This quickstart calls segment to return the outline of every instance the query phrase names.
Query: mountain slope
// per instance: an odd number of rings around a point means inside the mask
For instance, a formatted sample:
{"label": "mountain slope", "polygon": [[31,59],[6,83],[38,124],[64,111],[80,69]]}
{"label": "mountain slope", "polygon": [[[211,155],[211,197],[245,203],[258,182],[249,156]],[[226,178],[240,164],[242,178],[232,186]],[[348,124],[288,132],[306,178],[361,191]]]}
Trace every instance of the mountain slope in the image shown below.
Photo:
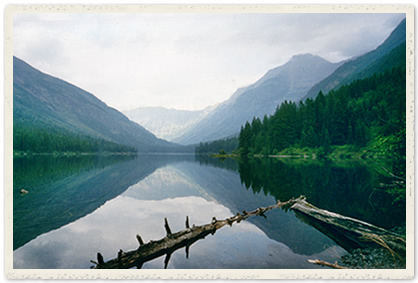
{"label": "mountain slope", "polygon": [[332,73],[341,63],[333,64],[320,57],[308,54],[294,56],[288,63],[271,70],[264,75],[261,79],[248,87],[239,89],[232,95],[230,99],[221,104],[217,107],[203,119],[192,128],[187,131],[181,136],[173,141],[185,144],[191,144],[203,141],[208,141],[226,137],[233,135],[239,132],[241,126],[248,120],[252,120],[254,116],[262,118],[263,116],[272,114],[280,103],[286,100],[296,101],[302,98],[312,86]]}
{"label": "mountain slope", "polygon": [[[396,48],[405,43],[406,39],[406,18],[400,22],[400,23],[384,42],[374,50],[347,62],[340,67],[333,73],[310,89],[304,99],[313,98],[321,91],[325,94],[326,93],[333,89],[349,83],[357,79],[361,79],[371,75],[375,72],[383,72],[394,67],[398,67],[397,62],[401,62],[395,59],[392,63],[391,60],[383,59],[384,63],[379,61],[390,53]],[[398,52],[398,56],[402,54]]]}
{"label": "mountain slope", "polygon": [[121,113],[114,109],[109,107],[93,95],[79,88],[64,81],[41,72],[37,70],[18,58],[14,57],[13,64],[13,115],[14,127],[24,127],[59,130],[70,133],[88,136],[134,147],[141,151],[156,151],[165,150],[176,146],[163,140],[158,139],[152,134],[139,125],[131,121]]}
{"label": "mountain slope", "polygon": [[160,107],[144,107],[122,112],[133,121],[141,125],[149,131],[156,135],[156,136],[170,141],[178,136],[188,128],[193,126],[206,116],[208,112],[212,109],[212,107],[208,107],[202,110],[196,111],[179,110]]}

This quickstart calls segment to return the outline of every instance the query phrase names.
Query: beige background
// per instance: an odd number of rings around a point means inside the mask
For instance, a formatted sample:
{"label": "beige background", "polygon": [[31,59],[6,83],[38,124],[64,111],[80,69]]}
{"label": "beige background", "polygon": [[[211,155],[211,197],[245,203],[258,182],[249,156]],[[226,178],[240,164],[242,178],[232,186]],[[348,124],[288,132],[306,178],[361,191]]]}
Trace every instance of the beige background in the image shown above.
{"label": "beige background", "polygon": [[366,279],[389,278],[411,278],[414,274],[414,143],[413,127],[414,115],[414,24],[414,7],[410,5],[274,5],[217,5],[213,6],[193,4],[189,5],[147,5],[110,5],[77,6],[71,5],[59,6],[59,12],[74,12],[93,13],[102,12],[145,13],[149,12],[156,13],[169,11],[174,12],[193,11],[193,13],[212,13],[247,12],[308,13],[312,12],[331,13],[347,12],[352,13],[378,13],[385,12],[406,13],[407,21],[407,140],[407,162],[408,166],[407,179],[407,270],[271,270],[128,270],[121,271],[103,270],[13,270],[12,233],[13,229],[12,224],[13,203],[12,192],[13,176],[12,135],[13,125],[12,116],[13,83],[12,69],[13,41],[12,37],[13,15],[19,13],[57,12],[57,6],[46,5],[6,6],[4,13],[4,23],[5,27],[4,42],[5,83],[4,110],[4,177],[5,187],[4,202],[5,206],[4,213],[4,272],[6,278],[13,279],[36,278],[51,279],[65,278],[70,279],[165,279],[275,279],[279,278],[296,279],[312,279],[316,278],[339,279],[343,278],[347,279],[360,278]]}

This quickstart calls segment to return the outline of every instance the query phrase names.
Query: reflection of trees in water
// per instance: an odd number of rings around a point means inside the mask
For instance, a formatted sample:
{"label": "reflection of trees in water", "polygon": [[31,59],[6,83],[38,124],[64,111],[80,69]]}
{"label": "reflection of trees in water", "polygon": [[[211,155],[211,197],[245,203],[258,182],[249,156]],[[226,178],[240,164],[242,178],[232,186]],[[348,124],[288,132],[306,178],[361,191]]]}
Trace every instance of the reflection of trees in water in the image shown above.
{"label": "reflection of trees in water", "polygon": [[405,222],[405,207],[393,207],[392,203],[393,199],[388,193],[378,188],[383,178],[363,164],[349,163],[339,166],[333,163],[325,162],[301,162],[301,160],[286,160],[286,162],[277,159],[265,158],[263,159],[253,159],[239,163],[239,171],[241,179],[244,185],[256,192],[262,191],[266,194],[271,194],[277,199],[287,199],[301,195],[305,195],[313,204],[324,209],[363,220],[380,226],[389,228]]}
{"label": "reflection of trees in water", "polygon": [[142,268],[144,263],[165,255],[164,268],[167,268],[169,262],[172,254],[177,250],[184,247],[186,248],[186,258],[189,258],[189,250],[192,245],[199,240],[203,239],[210,234],[214,235],[216,231],[227,225],[231,226],[235,222],[239,223],[252,216],[260,216],[267,218],[265,213],[276,208],[287,210],[293,210],[298,218],[317,229],[332,239],[347,251],[359,248],[383,248],[398,256],[395,267],[398,266],[404,267],[405,251],[406,251],[405,238],[381,228],[358,220],[320,209],[307,202],[304,196],[301,196],[296,199],[291,199],[285,202],[278,201],[277,204],[266,207],[260,207],[250,212],[244,211],[223,220],[217,220],[214,216],[211,223],[190,227],[189,218],[186,217],[185,229],[173,234],[166,218],[164,227],[166,231],[166,236],[159,240],[155,240],[145,243],[139,235],[136,236],[140,246],[137,249],[126,252],[119,250],[117,257],[106,262],[101,254],[97,252],[97,262],[91,261],[96,265],[91,268],[106,269],[111,269]]}
{"label": "reflection of trees in water", "polygon": [[[109,200],[114,198],[125,191],[128,187],[137,183],[152,173],[158,168],[177,162],[194,162],[194,155],[160,154],[140,154],[131,156],[117,155],[103,156],[99,155],[83,156],[39,156],[14,158],[13,203],[13,220],[14,250],[37,236],[72,222],[85,215],[92,212]],[[28,190],[28,194],[21,196],[19,192],[21,188]]]}
{"label": "reflection of trees in water", "polygon": [[238,172],[239,166],[238,162],[236,160],[229,158],[222,159],[220,158],[213,158],[207,155],[202,154],[204,155],[195,155],[195,161],[199,162],[202,165],[208,165],[213,167],[226,169],[231,171],[235,171]]}
{"label": "reflection of trees in water", "polygon": [[[90,213],[109,200],[114,198],[123,192],[130,186],[138,182],[153,172],[158,168],[167,164],[168,160],[154,156],[109,156],[57,157],[38,157],[14,160],[14,169],[13,232],[13,244],[15,249],[42,234],[72,222]],[[23,196],[18,193],[21,187],[25,187],[30,192]]]}
{"label": "reflection of trees in water", "polygon": [[37,156],[14,158],[13,162],[14,182],[14,189],[25,187],[29,188],[33,187],[64,178],[71,175],[81,173],[89,170],[106,167],[116,163],[135,159],[137,155],[116,155],[104,156],[100,155],[68,156],[54,156],[48,155],[42,156]]}

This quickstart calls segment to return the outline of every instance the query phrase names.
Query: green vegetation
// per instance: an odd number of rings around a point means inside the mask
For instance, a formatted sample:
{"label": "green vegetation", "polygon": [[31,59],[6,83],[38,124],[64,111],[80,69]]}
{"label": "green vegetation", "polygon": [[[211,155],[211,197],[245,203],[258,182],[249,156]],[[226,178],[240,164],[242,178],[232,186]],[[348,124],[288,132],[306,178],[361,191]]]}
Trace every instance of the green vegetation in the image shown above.
{"label": "green vegetation", "polygon": [[16,125],[13,129],[13,146],[15,155],[23,154],[43,154],[48,153],[52,154],[65,153],[118,153],[136,153],[136,149],[132,147],[121,145],[101,139],[95,139],[87,136],[71,133],[67,131],[48,128],[34,128]]}
{"label": "green vegetation", "polygon": [[201,142],[195,149],[195,153],[198,154],[214,154],[224,156],[230,154],[232,154],[238,147],[238,138],[236,137],[231,137],[233,138],[229,138],[203,143]]}
{"label": "green vegetation", "polygon": [[15,149],[20,151],[40,153],[65,152],[113,152],[151,152],[193,152],[193,148],[180,146],[157,138],[151,133],[139,125],[131,121],[124,115],[118,111],[109,107],[92,94],[62,80],[45,74],[35,69],[20,59],[13,57],[13,124],[16,137],[14,141],[16,145]]}
{"label": "green vegetation", "polygon": [[256,118],[242,126],[239,138],[239,150],[242,157],[258,155],[276,155],[290,153],[302,154],[306,152],[313,154],[318,158],[346,159],[355,156],[363,158],[368,157],[379,157],[393,160],[390,168],[386,168],[394,175],[404,178],[405,174],[406,128],[405,112],[406,106],[406,76],[405,68],[396,68],[381,74],[376,74],[366,79],[356,81],[337,90],[330,91],[326,97],[321,91],[315,99],[308,99],[304,102],[296,103],[286,101],[279,106],[271,117],[264,116],[263,120]]}

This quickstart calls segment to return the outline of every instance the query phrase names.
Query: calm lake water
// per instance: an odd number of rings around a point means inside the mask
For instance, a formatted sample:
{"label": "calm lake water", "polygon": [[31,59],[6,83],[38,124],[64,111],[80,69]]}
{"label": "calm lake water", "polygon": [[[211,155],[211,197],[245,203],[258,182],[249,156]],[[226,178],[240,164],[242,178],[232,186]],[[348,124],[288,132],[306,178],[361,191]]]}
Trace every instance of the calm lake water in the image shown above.
{"label": "calm lake water", "polygon": [[[96,156],[74,157],[38,157],[14,159],[13,235],[14,251],[14,268],[40,268],[47,269],[90,268],[99,251],[106,260],[116,258],[118,250],[128,251],[138,248],[137,233],[146,242],[165,237],[164,218],[167,218],[173,233],[184,229],[186,216],[190,217],[190,224],[200,225],[210,223],[213,217],[224,219],[244,210],[249,211],[302,195],[306,196],[308,201],[318,207],[360,219],[388,229],[405,221],[405,208],[393,209],[392,197],[379,188],[382,178],[367,164],[353,163],[336,164],[298,160],[259,159],[240,164],[232,160],[222,161],[205,157],[172,155],[140,155],[135,157],[100,157]],[[331,239],[298,218],[293,212],[276,209],[266,213],[267,218],[251,217],[245,221],[225,227],[193,244],[188,259],[183,247],[172,254],[167,268],[194,269],[208,268],[212,269],[231,268],[247,269],[322,268],[307,262],[308,258],[334,262],[348,252]],[[143,264],[142,268],[155,269],[164,268],[164,256]],[[25,196],[18,192],[23,188],[29,191]]]}

